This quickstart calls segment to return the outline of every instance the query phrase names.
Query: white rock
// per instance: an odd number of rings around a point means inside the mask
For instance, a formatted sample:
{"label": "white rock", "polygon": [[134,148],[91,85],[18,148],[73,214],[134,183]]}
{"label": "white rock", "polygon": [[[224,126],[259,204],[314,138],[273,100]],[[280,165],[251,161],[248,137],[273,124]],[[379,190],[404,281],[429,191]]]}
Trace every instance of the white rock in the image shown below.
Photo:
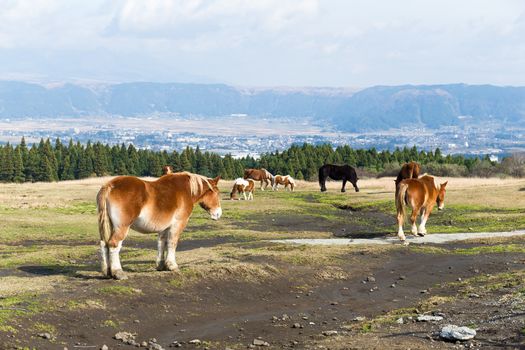
{"label": "white rock", "polygon": [[398,324],[404,324],[404,321],[402,317],[401,317],[397,319],[396,322]]}
{"label": "white rock", "polygon": [[324,331],[323,334],[325,336],[334,336],[338,334],[338,331],[334,330],[327,330],[329,331]]}
{"label": "white rock", "polygon": [[191,340],[187,343],[197,345],[201,344],[201,341],[198,339],[195,339]]}
{"label": "white rock", "polygon": [[267,347],[271,345],[267,342],[263,340],[259,339],[254,339],[253,341],[253,345],[258,346],[262,346]]}
{"label": "white rock", "polygon": [[418,316],[417,319],[418,322],[432,322],[444,320],[442,316],[423,315],[420,316]]}
{"label": "white rock", "polygon": [[473,339],[476,335],[476,330],[464,326],[462,327],[454,325],[447,325],[442,328],[440,333],[440,337],[449,340],[458,340],[463,341]]}

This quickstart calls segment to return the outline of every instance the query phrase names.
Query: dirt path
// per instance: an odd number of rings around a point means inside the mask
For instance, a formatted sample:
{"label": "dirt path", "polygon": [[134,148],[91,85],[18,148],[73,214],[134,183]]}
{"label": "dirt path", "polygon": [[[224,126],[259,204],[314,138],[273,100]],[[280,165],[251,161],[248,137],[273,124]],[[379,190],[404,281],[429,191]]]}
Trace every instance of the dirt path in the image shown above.
{"label": "dirt path", "polygon": [[[218,280],[203,277],[195,284],[180,289],[169,284],[172,274],[136,275],[129,284],[141,292],[135,295],[107,295],[103,300],[103,308],[73,310],[61,309],[17,321],[19,326],[14,338],[0,338],[0,348],[15,348],[29,346],[44,349],[87,347],[99,348],[104,343],[111,349],[135,349],[112,338],[118,330],[136,334],[136,339],[140,342],[155,338],[157,343],[166,348],[175,341],[183,343],[183,348],[244,349],[258,336],[269,343],[272,349],[292,348],[302,349],[309,348],[316,339],[323,339],[323,331],[340,330],[349,325],[361,326],[355,317],[364,317],[368,320],[395,309],[415,307],[418,303],[432,295],[454,295],[457,291],[443,285],[461,279],[523,269],[523,254],[437,255],[419,253],[409,249],[396,249],[384,252],[354,251],[341,256],[339,267],[346,273],[345,277],[324,279],[318,275],[336,270],[336,266],[294,265],[283,265],[271,260],[256,262],[260,264],[274,264],[280,272],[270,279],[247,281],[239,276]],[[101,299],[100,288],[123,285],[110,280],[73,281],[70,287],[54,296],[55,299],[96,300]],[[52,324],[56,329],[56,338],[52,343],[35,335],[30,329],[34,322]],[[409,338],[406,342],[428,342],[425,337],[429,332],[425,330],[421,336]],[[503,339],[516,327],[498,329],[497,336]],[[197,348],[187,342],[197,338],[209,345]],[[108,320],[114,321],[118,326],[107,326]],[[445,321],[452,321],[452,314]]]}
{"label": "dirt path", "polygon": [[[418,237],[411,235],[407,235],[407,242],[414,244],[424,244],[426,243],[441,244],[457,241],[472,239],[495,238],[499,238],[519,236],[525,235],[525,230],[516,230],[518,231],[496,232],[480,232],[462,233],[440,234],[429,234],[423,237]],[[380,237],[382,238],[364,239],[346,239],[342,238],[320,239],[294,239],[272,240],[270,241],[276,243],[297,244],[320,245],[376,245],[397,244],[401,243],[397,237]]]}

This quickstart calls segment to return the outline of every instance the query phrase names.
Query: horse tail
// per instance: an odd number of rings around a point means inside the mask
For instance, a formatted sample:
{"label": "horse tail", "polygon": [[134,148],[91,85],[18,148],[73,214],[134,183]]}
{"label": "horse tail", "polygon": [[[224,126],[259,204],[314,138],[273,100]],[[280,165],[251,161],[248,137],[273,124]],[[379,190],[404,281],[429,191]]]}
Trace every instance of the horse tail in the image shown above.
{"label": "horse tail", "polygon": [[396,203],[397,213],[403,215],[401,216],[405,216],[405,202],[406,202],[405,198],[407,194],[408,187],[408,183],[400,183],[396,194]]}
{"label": "horse tail", "polygon": [[269,171],[264,168],[262,168],[264,171],[267,177],[270,179],[271,185],[273,187],[275,183],[275,179],[274,175],[272,175]]}
{"label": "horse tail", "polygon": [[110,184],[107,184],[102,187],[98,193],[97,197],[98,219],[98,224],[100,237],[101,241],[103,241],[107,244],[111,237],[113,226],[110,219],[108,211],[107,204],[108,197],[112,187]]}

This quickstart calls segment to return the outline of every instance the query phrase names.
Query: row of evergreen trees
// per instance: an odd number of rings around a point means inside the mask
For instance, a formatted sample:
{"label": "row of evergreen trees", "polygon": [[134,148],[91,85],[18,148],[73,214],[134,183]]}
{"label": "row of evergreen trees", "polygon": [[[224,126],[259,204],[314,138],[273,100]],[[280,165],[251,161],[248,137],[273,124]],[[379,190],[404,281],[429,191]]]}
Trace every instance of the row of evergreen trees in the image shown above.
{"label": "row of evergreen trees", "polygon": [[[257,160],[251,157],[236,159],[229,155],[222,157],[212,152],[203,152],[198,148],[187,148],[180,152],[161,152],[137,149],[132,144],[108,146],[99,142],[83,144],[75,143],[71,140],[65,145],[59,138],[54,141],[41,139],[39,143],[35,143],[28,147],[24,138],[15,146],[9,143],[0,146],[0,182],[22,182],[51,181],[80,179],[95,176],[117,175],[160,176],[163,165],[171,165],[174,171],[189,171],[211,177],[219,175],[223,178],[230,179],[242,176],[244,169],[254,167],[264,167],[274,174],[289,174],[298,179],[316,180],[318,168],[324,163],[349,164],[357,167],[363,171],[376,174],[389,169],[398,169],[399,165],[412,159],[423,164],[447,164],[460,166],[466,169],[473,169],[481,163],[487,165],[488,160],[458,156],[442,155],[439,149],[427,152],[418,150],[414,147],[379,152],[375,149],[354,149],[348,146],[334,148],[330,145],[313,145],[309,144],[295,145],[285,151],[264,154]],[[487,166],[495,166],[489,162]]]}

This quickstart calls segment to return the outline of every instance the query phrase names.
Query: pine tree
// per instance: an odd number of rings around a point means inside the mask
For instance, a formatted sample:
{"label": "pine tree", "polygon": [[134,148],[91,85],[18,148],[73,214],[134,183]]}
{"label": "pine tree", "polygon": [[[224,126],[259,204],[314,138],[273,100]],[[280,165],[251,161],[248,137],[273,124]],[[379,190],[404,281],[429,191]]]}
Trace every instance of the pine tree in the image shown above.
{"label": "pine tree", "polygon": [[192,165],[190,161],[187,156],[187,152],[183,152],[180,157],[181,169],[183,171],[192,171]]}
{"label": "pine tree", "polygon": [[0,149],[1,153],[0,154],[0,181],[10,182],[13,180],[14,168],[13,155],[13,151],[12,147],[9,143]]}
{"label": "pine tree", "polygon": [[61,180],[74,180],[75,178],[75,166],[74,155],[70,153],[68,153],[64,158],[64,162],[62,168],[63,170],[61,174]]}
{"label": "pine tree", "polygon": [[14,182],[21,183],[25,181],[24,168],[22,154],[20,145],[15,148],[13,159],[13,180]]}

